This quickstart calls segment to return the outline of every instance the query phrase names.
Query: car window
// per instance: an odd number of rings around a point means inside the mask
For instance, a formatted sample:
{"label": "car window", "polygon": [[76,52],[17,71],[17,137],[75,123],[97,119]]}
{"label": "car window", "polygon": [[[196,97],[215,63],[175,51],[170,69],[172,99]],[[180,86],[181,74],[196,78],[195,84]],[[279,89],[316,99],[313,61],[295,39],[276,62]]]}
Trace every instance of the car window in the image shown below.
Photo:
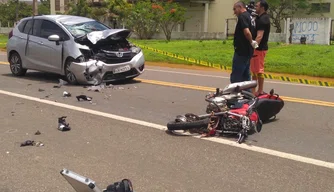
{"label": "car window", "polygon": [[60,35],[58,36],[66,40],[68,37],[66,33],[56,24],[50,21],[44,20],[43,21],[41,25],[40,32],[40,37],[44,38],[48,38],[51,35]]}
{"label": "car window", "polygon": [[23,21],[19,23],[18,28],[19,31],[22,32],[24,31],[24,28],[28,20],[23,20]]}
{"label": "car window", "polygon": [[33,21],[31,18],[26,24],[24,28],[23,33],[29,34],[30,32],[30,35],[32,31],[31,31],[33,23]]}
{"label": "car window", "polygon": [[40,31],[41,25],[43,21],[44,20],[39,19],[35,19],[33,23],[34,23],[32,33],[33,36],[40,36]]}

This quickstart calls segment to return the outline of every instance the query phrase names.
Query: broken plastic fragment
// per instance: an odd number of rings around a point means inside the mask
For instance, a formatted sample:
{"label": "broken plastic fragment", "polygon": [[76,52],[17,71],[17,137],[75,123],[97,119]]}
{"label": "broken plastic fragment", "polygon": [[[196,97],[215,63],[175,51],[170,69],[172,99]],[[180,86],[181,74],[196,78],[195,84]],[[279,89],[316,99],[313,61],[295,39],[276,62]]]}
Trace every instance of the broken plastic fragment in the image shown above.
{"label": "broken plastic fragment", "polygon": [[92,97],[89,97],[85,95],[78,95],[80,96],[76,96],[77,100],[79,101],[83,100],[87,101],[91,101],[92,99]]}
{"label": "broken plastic fragment", "polygon": [[40,89],[39,87],[38,91],[41,92],[46,91],[44,89]]}
{"label": "broken plastic fragment", "polygon": [[35,135],[40,135],[41,133],[38,129],[37,132],[36,131]]}
{"label": "broken plastic fragment", "polygon": [[63,93],[63,97],[71,97],[71,94],[65,91]]}
{"label": "broken plastic fragment", "polygon": [[59,84],[52,87],[55,88],[59,88],[64,85],[69,84],[67,82],[61,79],[59,79]]}
{"label": "broken plastic fragment", "polygon": [[58,120],[58,130],[63,131],[67,131],[71,130],[70,125],[69,127],[69,123],[67,123],[65,119],[68,117],[66,116],[61,116],[63,117],[59,117]]}
{"label": "broken plastic fragment", "polygon": [[36,148],[37,147],[43,146],[45,145],[41,142],[39,141],[35,143]]}
{"label": "broken plastic fragment", "polygon": [[104,90],[106,86],[105,84],[99,84],[101,85],[96,85],[88,87],[87,90],[90,91],[100,92],[103,88]]}

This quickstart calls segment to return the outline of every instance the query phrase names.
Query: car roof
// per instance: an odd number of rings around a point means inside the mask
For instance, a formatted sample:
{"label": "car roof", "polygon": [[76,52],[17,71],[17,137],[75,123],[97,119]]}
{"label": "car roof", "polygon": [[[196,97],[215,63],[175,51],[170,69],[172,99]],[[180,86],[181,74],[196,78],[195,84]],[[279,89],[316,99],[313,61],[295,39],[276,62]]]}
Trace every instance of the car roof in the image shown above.
{"label": "car roof", "polygon": [[[80,16],[68,15],[37,15],[39,16],[34,16],[34,18],[39,19],[46,19],[51,20],[62,23],[63,24],[67,25],[71,25],[85,22],[94,21],[96,20],[89,18]],[[31,19],[32,17],[27,17],[23,19]]]}

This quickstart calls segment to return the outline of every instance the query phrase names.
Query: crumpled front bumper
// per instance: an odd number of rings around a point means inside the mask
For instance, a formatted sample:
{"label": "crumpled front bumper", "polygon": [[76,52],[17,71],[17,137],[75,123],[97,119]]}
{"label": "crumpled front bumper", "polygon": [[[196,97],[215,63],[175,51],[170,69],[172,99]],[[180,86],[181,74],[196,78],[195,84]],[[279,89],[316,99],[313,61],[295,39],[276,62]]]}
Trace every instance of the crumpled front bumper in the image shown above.
{"label": "crumpled front bumper", "polygon": [[78,83],[83,84],[92,84],[96,85],[105,82],[110,82],[127,79],[133,78],[138,76],[144,72],[144,65],[145,61],[144,56],[142,51],[133,57],[131,61],[122,63],[112,64],[105,63],[101,61],[95,60],[91,60],[84,62],[72,62],[69,68],[70,71],[74,74],[76,78]]}

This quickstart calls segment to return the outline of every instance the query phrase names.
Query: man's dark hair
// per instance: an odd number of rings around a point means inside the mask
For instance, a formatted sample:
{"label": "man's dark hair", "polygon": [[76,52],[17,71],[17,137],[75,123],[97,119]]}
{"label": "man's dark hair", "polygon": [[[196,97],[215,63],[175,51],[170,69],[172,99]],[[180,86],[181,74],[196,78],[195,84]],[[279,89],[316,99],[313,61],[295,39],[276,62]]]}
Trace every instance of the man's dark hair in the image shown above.
{"label": "man's dark hair", "polygon": [[264,0],[260,0],[259,3],[260,1],[260,6],[265,8],[263,9],[266,11],[267,11],[269,7],[268,3]]}
{"label": "man's dark hair", "polygon": [[235,3],[236,6],[240,6],[242,8],[246,8],[246,6],[244,2],[240,1],[239,1]]}

